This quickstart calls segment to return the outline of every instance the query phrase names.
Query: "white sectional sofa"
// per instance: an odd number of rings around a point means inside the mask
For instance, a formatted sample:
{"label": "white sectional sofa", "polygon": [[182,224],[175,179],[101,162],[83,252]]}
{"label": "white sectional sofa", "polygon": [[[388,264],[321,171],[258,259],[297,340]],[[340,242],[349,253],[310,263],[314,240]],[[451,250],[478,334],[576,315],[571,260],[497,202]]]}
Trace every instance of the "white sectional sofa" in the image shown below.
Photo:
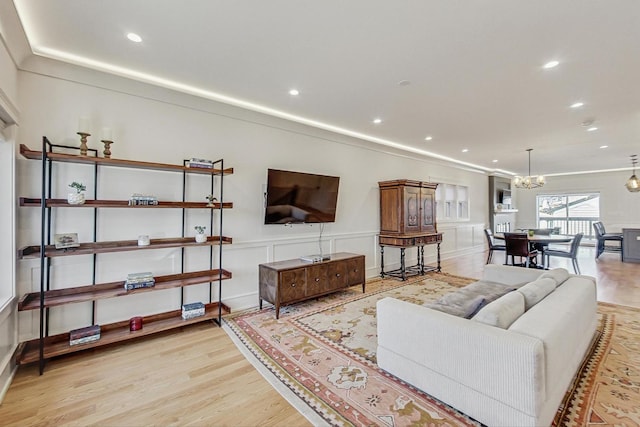
{"label": "white sectional sofa", "polygon": [[593,277],[570,275],[564,268],[546,271],[499,265],[487,265],[480,282],[498,283],[510,288],[508,293],[485,306],[470,318],[459,317],[431,308],[386,297],[377,303],[378,365],[383,369],[484,424],[491,426],[549,426],[594,336],[597,319],[596,286]]}

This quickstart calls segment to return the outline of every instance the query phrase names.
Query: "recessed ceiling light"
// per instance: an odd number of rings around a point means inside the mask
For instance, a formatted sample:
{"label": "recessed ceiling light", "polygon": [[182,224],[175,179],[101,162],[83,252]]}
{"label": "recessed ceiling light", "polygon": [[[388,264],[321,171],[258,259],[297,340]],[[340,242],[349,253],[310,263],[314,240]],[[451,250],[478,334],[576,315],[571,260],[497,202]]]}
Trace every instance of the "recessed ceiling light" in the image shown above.
{"label": "recessed ceiling light", "polygon": [[590,132],[598,130],[598,127],[594,127],[596,126],[592,127],[591,127],[586,130]]}
{"label": "recessed ceiling light", "polygon": [[498,161],[499,160],[496,159],[492,160],[492,163],[497,163]]}
{"label": "recessed ceiling light", "polygon": [[576,102],[572,104],[571,103],[570,108],[579,108],[585,105],[584,104],[583,102]]}
{"label": "recessed ceiling light", "polygon": [[127,36],[127,38],[131,41],[138,43],[142,42],[142,38],[137,34],[133,33],[128,33]]}
{"label": "recessed ceiling light", "polygon": [[598,148],[603,149],[604,149],[608,148],[608,145],[603,145]]}
{"label": "recessed ceiling light", "polygon": [[290,91],[289,89],[289,94],[293,96],[295,96],[299,95],[299,91],[296,89],[291,89]]}
{"label": "recessed ceiling light", "polygon": [[407,86],[411,84],[412,83],[408,80],[402,80],[398,82],[398,85],[401,86]]}
{"label": "recessed ceiling light", "polygon": [[548,69],[556,67],[558,64],[559,66],[559,61],[555,60],[551,61],[550,61],[545,64],[544,64],[543,68]]}
{"label": "recessed ceiling light", "polygon": [[374,124],[380,124],[382,121],[383,120],[379,118],[375,118],[373,121]]}
{"label": "recessed ceiling light", "polygon": [[467,153],[469,151],[466,147],[465,149],[462,149],[463,154],[464,153]]}
{"label": "recessed ceiling light", "polygon": [[434,138],[431,136],[427,136],[426,138],[425,136],[425,141],[430,141]]}

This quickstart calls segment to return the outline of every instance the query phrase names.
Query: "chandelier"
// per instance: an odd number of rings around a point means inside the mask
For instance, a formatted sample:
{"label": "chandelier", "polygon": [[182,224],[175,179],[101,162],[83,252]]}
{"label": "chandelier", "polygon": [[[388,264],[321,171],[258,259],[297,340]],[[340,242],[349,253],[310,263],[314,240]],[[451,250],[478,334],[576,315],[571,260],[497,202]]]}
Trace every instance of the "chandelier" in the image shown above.
{"label": "chandelier", "polygon": [[513,181],[513,183],[516,188],[531,189],[541,187],[545,184],[545,180],[544,176],[540,175],[534,176],[531,175],[531,151],[534,149],[527,149],[529,159],[529,163],[528,175],[523,177],[521,176],[516,176]]}
{"label": "chandelier", "polygon": [[630,156],[633,167],[633,171],[632,175],[627,181],[625,185],[628,191],[631,192],[639,192],[640,190],[640,181],[636,176],[635,171],[635,167],[637,163],[637,154],[636,156],[635,154]]}

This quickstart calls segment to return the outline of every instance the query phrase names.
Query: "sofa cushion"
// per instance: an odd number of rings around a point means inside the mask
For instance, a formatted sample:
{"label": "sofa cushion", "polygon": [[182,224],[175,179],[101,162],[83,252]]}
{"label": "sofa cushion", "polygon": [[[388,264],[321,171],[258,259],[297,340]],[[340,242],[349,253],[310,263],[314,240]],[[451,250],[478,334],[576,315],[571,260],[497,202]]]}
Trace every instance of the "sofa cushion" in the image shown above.
{"label": "sofa cushion", "polygon": [[543,272],[542,270],[531,268],[524,268],[513,266],[494,264],[490,264],[485,266],[482,277],[482,280],[500,283],[505,285],[516,286],[521,286],[525,284],[538,279]]}
{"label": "sofa cushion", "polygon": [[516,292],[510,292],[485,306],[471,319],[473,320],[493,326],[506,329],[525,312],[525,302],[523,294]]}
{"label": "sofa cushion", "polygon": [[529,310],[532,307],[539,302],[549,294],[555,290],[556,286],[556,281],[551,278],[540,278],[521,287],[516,290],[524,296],[525,304],[525,311]]}
{"label": "sofa cushion", "polygon": [[560,285],[566,281],[569,277],[569,271],[563,268],[556,268],[545,272],[539,277],[540,279],[545,278],[549,278],[553,279],[556,283],[556,287]]}

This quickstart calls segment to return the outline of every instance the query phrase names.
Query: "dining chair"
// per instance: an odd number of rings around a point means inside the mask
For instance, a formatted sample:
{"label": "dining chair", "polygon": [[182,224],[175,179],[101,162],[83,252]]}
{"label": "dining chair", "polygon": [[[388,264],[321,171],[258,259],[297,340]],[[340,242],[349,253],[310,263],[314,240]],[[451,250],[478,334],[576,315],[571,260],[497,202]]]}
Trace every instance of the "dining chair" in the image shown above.
{"label": "dining chair", "polygon": [[572,240],[568,251],[559,249],[549,249],[545,250],[544,255],[546,258],[546,262],[545,264],[548,268],[551,256],[569,258],[571,259],[575,274],[581,274],[580,271],[577,258],[577,254],[579,249],[579,246],[584,234],[582,233],[577,233]]}
{"label": "dining chair", "polygon": [[496,244],[494,240],[492,231],[489,229],[485,229],[484,232],[487,239],[488,246],[489,250],[488,258],[487,259],[486,264],[489,264],[491,262],[494,250],[495,251],[506,251],[506,246],[503,244]]}
{"label": "dining chair", "polygon": [[[602,222],[598,221],[593,223],[593,225],[597,242],[596,247],[596,253],[595,258],[597,259],[604,251],[613,252],[621,252],[621,259],[623,259],[623,237],[622,233],[606,233],[605,228]],[[619,245],[606,245],[606,241],[615,241],[619,242]]]}
{"label": "dining chair", "polygon": [[[534,249],[531,249],[529,242],[527,233],[504,233],[506,250],[506,263],[508,264],[509,255],[511,258],[511,265],[515,265],[515,257],[518,256],[521,262],[519,265],[528,267],[532,264],[537,266],[537,259],[538,251]],[[522,262],[522,258],[526,258],[524,264]]]}

